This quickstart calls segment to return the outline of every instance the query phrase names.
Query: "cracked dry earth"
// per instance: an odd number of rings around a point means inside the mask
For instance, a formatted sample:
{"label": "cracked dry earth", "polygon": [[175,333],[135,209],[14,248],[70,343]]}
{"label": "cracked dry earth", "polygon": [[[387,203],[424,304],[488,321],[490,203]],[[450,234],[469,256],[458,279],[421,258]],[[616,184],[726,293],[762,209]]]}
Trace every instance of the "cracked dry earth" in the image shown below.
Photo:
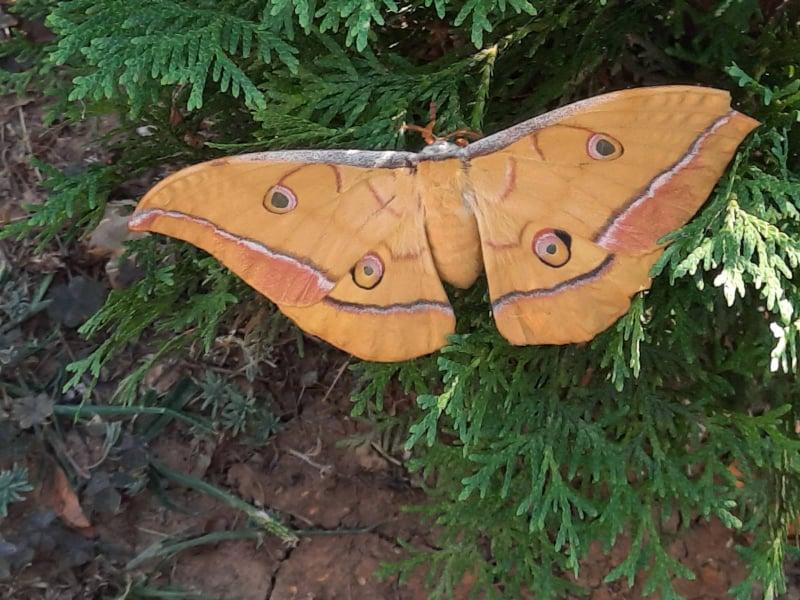
{"label": "cracked dry earth", "polygon": [[[279,512],[297,528],[316,531],[291,548],[274,536],[265,536],[261,544],[248,540],[223,542],[178,554],[171,569],[171,584],[200,592],[211,598],[236,598],[240,600],[273,600],[355,598],[385,598],[408,599],[425,597],[421,587],[413,583],[399,587],[395,579],[379,580],[373,574],[381,562],[395,560],[402,555],[396,538],[429,544],[417,519],[401,512],[401,506],[422,501],[423,495],[408,484],[401,469],[378,453],[367,443],[354,448],[339,448],[336,443],[359,432],[360,426],[346,415],[347,396],[337,403],[319,402],[305,408],[302,415],[290,421],[264,449],[238,456],[238,448],[217,448],[210,457],[205,448],[193,447],[172,435],[155,442],[152,452],[169,467],[222,484],[246,501]],[[126,540],[126,552],[137,553],[165,535],[191,531],[207,532],[233,529],[243,525],[241,515],[205,495],[190,491],[170,493],[171,501],[193,513],[189,515],[166,509],[149,494],[133,500],[141,506],[130,506],[118,520],[105,525],[108,538]]]}

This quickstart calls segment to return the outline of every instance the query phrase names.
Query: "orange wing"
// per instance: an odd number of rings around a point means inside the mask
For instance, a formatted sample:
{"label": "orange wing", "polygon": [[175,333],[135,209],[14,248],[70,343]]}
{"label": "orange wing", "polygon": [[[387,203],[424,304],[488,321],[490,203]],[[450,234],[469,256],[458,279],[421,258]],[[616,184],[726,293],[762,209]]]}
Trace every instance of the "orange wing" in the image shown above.
{"label": "orange wing", "polygon": [[303,307],[279,306],[283,312],[305,330],[363,359],[378,361],[399,361],[430,353],[442,347],[455,327],[455,317],[436,270],[424,229],[422,209],[405,211],[397,229],[382,243],[378,245],[355,265],[351,275],[342,278],[330,294],[314,305]]}
{"label": "orange wing", "polygon": [[660,88],[644,88],[602,95],[555,111],[470,145],[470,197],[477,217],[494,316],[500,332],[513,344],[557,344],[585,341],[605,329],[628,309],[631,295],[650,286],[648,271],[663,250],[657,240],[687,222],[705,201],[743,138],[757,125],[757,121],[731,110],[728,92],[688,86],[671,86]]}
{"label": "orange wing", "polygon": [[[131,229],[154,231],[184,239],[210,252],[307,330],[360,357],[375,360],[404,360],[440,348],[454,328],[454,318],[438,274],[459,287],[469,285],[478,273],[482,253],[496,321],[501,333],[514,344],[579,342],[592,338],[627,310],[631,295],[649,286],[648,271],[662,250],[657,239],[686,222],[703,203],[741,141],[758,123],[730,109],[728,93],[706,88],[678,86],[616,92],[567,106],[484,139],[465,148],[436,144],[421,153],[342,151],[299,151],[263,153],[218,160],[188,168],[159,183],[141,202],[131,220]],[[475,222],[481,239],[478,253]]]}
{"label": "orange wing", "polygon": [[[407,193],[409,170],[404,167],[405,153],[363,152],[355,158],[342,151],[316,152],[297,151],[254,154],[215,160],[186,168],[161,181],[142,199],[129,223],[132,230],[158,232],[190,242],[212,254],[258,291],[275,302],[300,306],[312,304],[328,294],[357,261],[398,226],[399,214],[395,199],[398,193]],[[336,158],[347,163],[337,165]]]}
{"label": "orange wing", "polygon": [[217,160],[187,168],[161,181],[142,199],[130,221],[131,229],[157,232],[185,240],[211,253],[258,291],[277,303],[280,309],[304,329],[361,358],[384,361],[408,359],[440,348],[454,329],[454,316],[432,261],[415,173],[407,152],[297,151],[264,153]]}

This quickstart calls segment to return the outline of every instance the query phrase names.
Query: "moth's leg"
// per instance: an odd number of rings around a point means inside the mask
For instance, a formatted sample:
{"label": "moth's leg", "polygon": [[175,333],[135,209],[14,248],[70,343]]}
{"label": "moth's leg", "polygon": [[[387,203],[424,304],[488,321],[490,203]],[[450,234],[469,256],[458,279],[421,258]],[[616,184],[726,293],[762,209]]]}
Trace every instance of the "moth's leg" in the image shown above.
{"label": "moth's leg", "polygon": [[438,138],[433,133],[433,129],[437,120],[433,119],[424,127],[412,124],[403,124],[401,127],[401,131],[414,131],[419,132],[425,142],[429,145],[435,142]]}

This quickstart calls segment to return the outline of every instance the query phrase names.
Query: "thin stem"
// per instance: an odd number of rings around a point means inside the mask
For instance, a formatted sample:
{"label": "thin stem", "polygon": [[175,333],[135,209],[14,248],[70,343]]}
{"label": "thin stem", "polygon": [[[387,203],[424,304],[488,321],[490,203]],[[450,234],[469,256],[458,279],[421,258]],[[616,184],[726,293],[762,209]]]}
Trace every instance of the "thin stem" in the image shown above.
{"label": "thin stem", "polygon": [[166,415],[189,424],[210,433],[215,433],[214,428],[204,419],[192,416],[164,407],[136,406],[126,406],[62,405],[55,405],[53,410],[56,415],[78,418],[83,416],[104,415],[128,415],[147,414]]}
{"label": "thin stem", "polygon": [[288,544],[295,545],[299,540],[297,534],[281,523],[267,512],[257,508],[242,500],[236,496],[202,480],[180,472],[170,469],[160,462],[152,461],[151,465],[158,473],[167,478],[186,487],[197,490],[225,503],[234,508],[243,512],[259,526],[279,537]]}
{"label": "thin stem", "polygon": [[260,540],[264,535],[262,531],[250,529],[240,529],[210,533],[185,540],[169,543],[162,540],[155,543],[148,547],[126,564],[126,570],[133,570],[149,560],[155,558],[169,558],[185,550],[195,547],[224,541],[248,539]]}
{"label": "thin stem", "polygon": [[482,131],[484,112],[485,114],[486,103],[489,95],[492,75],[498,51],[498,44],[481,52],[483,63],[481,80],[476,95],[476,100],[472,112],[470,122],[472,129],[478,131]]}

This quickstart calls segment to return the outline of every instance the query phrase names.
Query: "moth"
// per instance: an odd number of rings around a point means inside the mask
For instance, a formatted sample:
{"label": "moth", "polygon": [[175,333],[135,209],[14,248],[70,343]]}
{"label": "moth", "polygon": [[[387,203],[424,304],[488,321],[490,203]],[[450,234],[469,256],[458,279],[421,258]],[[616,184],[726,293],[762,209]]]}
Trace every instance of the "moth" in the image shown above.
{"label": "moth", "polygon": [[441,348],[455,329],[455,316],[442,282],[466,289],[485,270],[493,316],[500,333],[513,345],[586,342],[627,312],[632,295],[650,286],[649,270],[664,249],[658,240],[687,222],[702,205],[743,139],[759,122],[731,109],[727,91],[692,86],[642,87],[605,94],[562,107],[464,146],[438,139],[419,152],[342,150],[271,151],[217,159],[180,170],[157,184],[142,198],[128,224],[131,230],[156,232],[184,240],[208,252],[266,297],[305,331],[365,360],[400,362]]}

